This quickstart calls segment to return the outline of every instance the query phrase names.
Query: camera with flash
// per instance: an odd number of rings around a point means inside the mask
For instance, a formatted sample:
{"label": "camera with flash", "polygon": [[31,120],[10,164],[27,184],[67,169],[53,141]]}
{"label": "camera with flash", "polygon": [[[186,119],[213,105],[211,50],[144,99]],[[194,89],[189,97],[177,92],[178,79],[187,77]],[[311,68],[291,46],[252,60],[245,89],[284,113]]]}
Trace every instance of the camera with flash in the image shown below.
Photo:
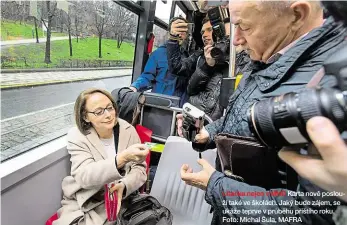
{"label": "camera with flash", "polygon": [[202,128],[204,125],[204,121],[205,113],[189,103],[185,103],[183,106],[183,124],[182,131],[184,138],[188,140],[189,141],[193,142],[195,137],[199,132]]}

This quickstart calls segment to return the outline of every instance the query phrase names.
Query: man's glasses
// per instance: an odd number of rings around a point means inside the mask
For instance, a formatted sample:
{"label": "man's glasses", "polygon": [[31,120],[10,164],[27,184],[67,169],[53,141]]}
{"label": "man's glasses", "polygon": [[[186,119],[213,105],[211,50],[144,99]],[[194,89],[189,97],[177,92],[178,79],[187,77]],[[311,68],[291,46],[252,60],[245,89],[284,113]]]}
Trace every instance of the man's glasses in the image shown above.
{"label": "man's glasses", "polygon": [[95,110],[94,112],[88,112],[87,110],[87,113],[91,113],[95,115],[96,116],[102,116],[105,112],[106,109],[108,112],[112,112],[116,109],[112,106],[108,106],[108,107]]}

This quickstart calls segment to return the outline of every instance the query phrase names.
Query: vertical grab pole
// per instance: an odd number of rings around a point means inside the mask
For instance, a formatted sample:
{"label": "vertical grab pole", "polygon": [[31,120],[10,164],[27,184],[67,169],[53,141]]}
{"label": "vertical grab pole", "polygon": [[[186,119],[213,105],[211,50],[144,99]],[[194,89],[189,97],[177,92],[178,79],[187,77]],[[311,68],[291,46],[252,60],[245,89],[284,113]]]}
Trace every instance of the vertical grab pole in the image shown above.
{"label": "vertical grab pole", "polygon": [[234,38],[235,26],[230,22],[230,52],[229,69],[229,77],[234,77],[236,76],[235,72],[236,54],[236,48],[233,44]]}
{"label": "vertical grab pole", "polygon": [[229,73],[227,77],[223,77],[223,79],[221,89],[220,103],[224,109],[223,114],[224,115],[226,114],[226,110],[228,102],[228,99],[232,94],[234,92],[236,77],[235,71],[236,71],[235,67],[236,61],[236,48],[233,44],[234,39],[235,27],[230,21],[230,33],[229,37],[230,39],[230,43],[229,50],[230,48],[229,65]]}

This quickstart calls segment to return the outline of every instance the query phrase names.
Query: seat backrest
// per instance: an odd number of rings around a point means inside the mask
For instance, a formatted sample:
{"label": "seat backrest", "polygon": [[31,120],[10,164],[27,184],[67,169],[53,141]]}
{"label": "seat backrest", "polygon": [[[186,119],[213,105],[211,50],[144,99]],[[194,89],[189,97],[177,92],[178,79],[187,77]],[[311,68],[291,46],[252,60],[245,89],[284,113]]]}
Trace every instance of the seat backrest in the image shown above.
{"label": "seat backrest", "polygon": [[[166,142],[165,147],[160,159],[150,194],[156,198],[161,204],[169,209],[173,215],[173,224],[186,225],[194,224],[205,225],[211,224],[212,216],[210,212],[211,207],[206,202],[204,199],[205,192],[197,188],[185,184],[180,177],[180,169],[183,164],[189,164],[195,172],[201,170],[201,167],[197,164],[198,153],[191,148],[191,143],[184,139],[183,138],[170,136]],[[210,150],[202,153],[202,157],[208,161],[213,166],[215,166],[216,150]]]}
{"label": "seat backrest", "polygon": [[161,94],[148,92],[144,92],[146,99],[145,105],[141,113],[141,117],[140,124],[152,130],[153,132],[152,138],[157,141],[156,137],[165,141],[169,136],[174,135],[175,123],[175,119],[176,113],[171,107],[179,107],[180,98],[176,96],[172,96]]}
{"label": "seat backrest", "polygon": [[142,110],[143,105],[146,99],[142,92],[134,92],[128,87],[123,87],[114,90],[111,92],[112,96],[116,102],[118,108],[117,111],[119,118],[126,120],[126,121],[134,126],[138,123],[139,117]]}
{"label": "seat backrest", "polygon": [[146,104],[154,105],[164,107],[179,107],[180,97],[162,94],[149,92],[144,92],[144,94],[146,98]]}
{"label": "seat backrest", "polygon": [[[63,148],[46,155],[39,160],[34,161],[28,165],[1,180],[2,184],[2,188],[6,188],[1,191],[1,202],[2,206],[1,211],[1,220],[0,224],[14,225],[23,224],[45,224],[47,219],[54,214],[48,223],[56,219],[55,212],[61,207],[62,193],[62,186],[61,186],[63,178],[70,174],[70,166],[71,168],[70,156],[66,148]],[[17,157],[28,157],[28,161],[34,158],[32,153],[28,152]],[[7,185],[17,179],[20,179],[16,182],[9,186]],[[65,138],[61,141],[65,143]],[[53,147],[54,149],[54,143],[51,143]],[[36,149],[33,151],[41,151]]]}

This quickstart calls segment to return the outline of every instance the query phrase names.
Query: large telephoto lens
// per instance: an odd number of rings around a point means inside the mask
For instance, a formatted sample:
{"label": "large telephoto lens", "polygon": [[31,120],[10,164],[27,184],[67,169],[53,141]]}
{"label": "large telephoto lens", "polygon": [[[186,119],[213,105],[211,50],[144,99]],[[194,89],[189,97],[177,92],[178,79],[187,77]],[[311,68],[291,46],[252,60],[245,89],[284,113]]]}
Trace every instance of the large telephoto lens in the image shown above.
{"label": "large telephoto lens", "polygon": [[306,124],[309,119],[315,116],[323,116],[328,118],[337,126],[340,132],[347,129],[347,102],[345,96],[340,91],[332,89],[311,89],[298,93],[290,93],[276,97],[257,102],[250,108],[248,116],[249,124],[251,130],[264,145],[277,148],[290,145],[302,145],[311,142],[306,130]]}

